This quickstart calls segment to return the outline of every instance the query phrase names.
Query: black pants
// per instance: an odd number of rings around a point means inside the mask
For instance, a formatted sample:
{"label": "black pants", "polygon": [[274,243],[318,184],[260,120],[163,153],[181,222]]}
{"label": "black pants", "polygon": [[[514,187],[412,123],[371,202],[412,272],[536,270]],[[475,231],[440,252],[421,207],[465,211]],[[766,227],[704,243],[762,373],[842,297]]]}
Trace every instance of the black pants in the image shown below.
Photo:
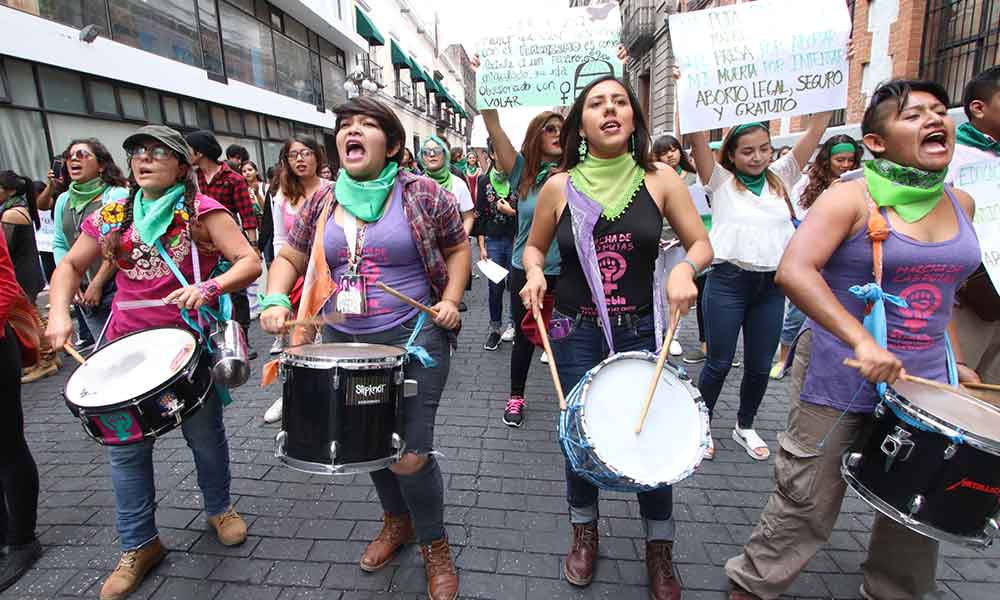
{"label": "black pants", "polygon": [[[526,313],[524,304],[520,297],[519,293],[526,283],[526,272],[513,266],[509,275],[510,306],[515,329],[515,337],[511,354],[510,375],[511,379],[510,394],[523,396],[526,381],[533,357],[535,346],[524,334],[521,325]],[[546,276],[547,293],[555,291],[557,276]]]}
{"label": "black pants", "polygon": [[0,510],[0,543],[7,545],[21,545],[29,543],[35,539],[39,485],[38,471],[27,444],[24,433],[24,417],[21,399],[21,354],[19,344],[12,328],[7,325],[4,337],[0,339],[0,496],[3,500]]}
{"label": "black pants", "polygon": [[704,344],[705,340],[705,332],[703,306],[703,301],[705,285],[707,278],[706,274],[696,278],[695,281],[698,293],[698,296],[696,304],[696,314],[699,337],[699,341]]}
{"label": "black pants", "polygon": [[249,339],[250,311],[249,298],[245,289],[235,292],[233,292],[231,296],[233,307],[233,320],[238,322],[246,335],[249,344]]}

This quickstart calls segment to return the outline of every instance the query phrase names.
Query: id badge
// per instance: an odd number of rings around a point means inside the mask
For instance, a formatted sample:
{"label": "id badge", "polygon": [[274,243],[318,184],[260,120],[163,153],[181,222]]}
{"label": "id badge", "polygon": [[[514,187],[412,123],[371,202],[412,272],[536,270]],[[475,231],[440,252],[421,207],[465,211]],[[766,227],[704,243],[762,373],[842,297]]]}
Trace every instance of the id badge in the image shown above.
{"label": "id badge", "polygon": [[357,274],[346,274],[341,277],[339,288],[337,295],[336,308],[337,312],[349,315],[365,315],[367,306],[366,301],[365,285],[364,276]]}

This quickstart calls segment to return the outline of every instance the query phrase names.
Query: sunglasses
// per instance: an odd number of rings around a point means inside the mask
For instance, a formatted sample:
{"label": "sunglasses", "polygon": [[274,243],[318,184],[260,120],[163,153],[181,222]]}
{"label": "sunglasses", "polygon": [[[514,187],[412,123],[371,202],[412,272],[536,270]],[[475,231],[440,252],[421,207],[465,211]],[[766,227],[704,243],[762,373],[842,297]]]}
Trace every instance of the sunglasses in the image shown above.
{"label": "sunglasses", "polygon": [[442,150],[438,149],[429,148],[422,150],[422,155],[425,157],[432,158],[438,156],[442,154]]}
{"label": "sunglasses", "polygon": [[549,124],[544,127],[543,131],[548,134],[553,134],[557,135],[561,133],[561,126],[552,124]]}
{"label": "sunglasses", "polygon": [[148,156],[153,160],[158,161],[164,161],[175,155],[170,149],[162,146],[157,146],[150,148],[143,146],[139,146],[128,149],[128,157],[130,160],[137,159],[142,159]]}
{"label": "sunglasses", "polygon": [[314,156],[315,152],[310,149],[305,149],[297,151],[290,151],[286,154],[289,160],[297,160],[301,159],[304,160]]}
{"label": "sunglasses", "polygon": [[63,156],[63,160],[70,160],[74,159],[80,161],[88,159],[95,156],[93,153],[85,149],[79,149],[74,152],[66,152]]}

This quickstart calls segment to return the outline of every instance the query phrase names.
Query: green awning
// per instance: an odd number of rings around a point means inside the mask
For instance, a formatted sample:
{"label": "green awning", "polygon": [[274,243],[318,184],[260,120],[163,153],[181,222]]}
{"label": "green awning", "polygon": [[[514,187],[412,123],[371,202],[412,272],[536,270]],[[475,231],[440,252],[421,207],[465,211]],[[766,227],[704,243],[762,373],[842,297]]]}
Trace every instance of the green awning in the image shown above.
{"label": "green awning", "polygon": [[409,67],[412,80],[415,81],[425,82],[429,79],[424,72],[419,66],[417,62],[411,58],[410,61],[410,67]]}
{"label": "green awning", "polygon": [[368,41],[371,46],[383,46],[385,43],[385,39],[375,26],[367,15],[356,6],[356,28],[357,32],[360,36]]}
{"label": "green awning", "polygon": [[399,47],[394,40],[390,40],[390,50],[392,64],[403,69],[411,69],[411,61],[407,55]]}

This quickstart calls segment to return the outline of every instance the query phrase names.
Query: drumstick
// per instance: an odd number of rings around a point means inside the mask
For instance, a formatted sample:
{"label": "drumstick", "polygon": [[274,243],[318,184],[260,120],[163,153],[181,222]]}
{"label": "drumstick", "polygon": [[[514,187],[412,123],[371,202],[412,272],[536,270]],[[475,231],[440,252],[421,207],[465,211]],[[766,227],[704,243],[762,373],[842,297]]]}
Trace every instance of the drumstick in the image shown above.
{"label": "drumstick", "polygon": [[551,378],[555,387],[559,401],[560,411],[565,411],[567,407],[556,364],[554,356],[552,352],[547,332],[547,326],[537,306],[532,309],[533,314],[542,342],[544,350],[548,357],[548,364]]}
{"label": "drumstick", "polygon": [[[913,383],[917,383],[927,385],[944,391],[953,392],[961,390],[954,386],[941,382],[931,380],[917,376],[911,375],[904,372],[900,375],[900,379]],[[859,369],[863,366],[861,362],[851,358],[845,358],[842,364],[852,368]]]}
{"label": "drumstick", "polygon": [[375,283],[380,289],[409,305],[424,312],[433,318],[437,318],[437,311],[411,298],[380,281]]}
{"label": "drumstick", "polygon": [[649,411],[653,397],[667,359],[669,352],[669,348],[672,342],[679,324],[680,318],[680,312],[678,308],[672,314],[665,340],[658,357],[653,377],[650,383],[647,395],[639,421],[635,429],[635,435],[640,434]]}
{"label": "drumstick", "polygon": [[989,391],[1000,392],[1000,385],[983,383],[969,382],[961,384],[966,388],[973,389]]}
{"label": "drumstick", "polygon": [[68,342],[63,345],[63,350],[81,364],[81,365],[86,364],[86,359],[72,346]]}

